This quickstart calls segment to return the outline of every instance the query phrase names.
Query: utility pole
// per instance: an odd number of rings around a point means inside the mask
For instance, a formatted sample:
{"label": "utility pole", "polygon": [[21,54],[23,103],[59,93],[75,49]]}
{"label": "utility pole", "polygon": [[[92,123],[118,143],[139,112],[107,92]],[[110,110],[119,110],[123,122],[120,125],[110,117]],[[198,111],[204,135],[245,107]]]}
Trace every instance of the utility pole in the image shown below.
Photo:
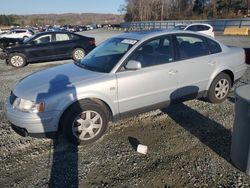
{"label": "utility pole", "polygon": [[247,17],[248,17],[250,13],[249,12],[249,0],[247,0]]}
{"label": "utility pole", "polygon": [[164,0],[162,0],[161,13],[161,21],[163,21],[164,11]]}

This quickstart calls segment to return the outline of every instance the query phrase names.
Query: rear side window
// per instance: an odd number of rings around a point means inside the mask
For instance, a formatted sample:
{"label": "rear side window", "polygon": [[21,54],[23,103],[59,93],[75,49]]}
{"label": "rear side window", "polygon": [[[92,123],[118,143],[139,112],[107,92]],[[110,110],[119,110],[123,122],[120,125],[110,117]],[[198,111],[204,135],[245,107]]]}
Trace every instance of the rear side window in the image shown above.
{"label": "rear side window", "polygon": [[65,41],[70,40],[69,35],[67,34],[63,34],[59,33],[61,34],[56,34],[56,41]]}
{"label": "rear side window", "polygon": [[209,54],[209,50],[207,45],[206,42],[205,38],[201,37],[197,37],[192,35],[182,35],[180,36],[176,36],[177,41],[179,49],[179,58],[182,59],[187,59],[202,56],[207,55]]}
{"label": "rear side window", "polygon": [[193,26],[189,26],[186,30],[191,31],[198,31],[197,25],[191,25]]}
{"label": "rear side window", "polygon": [[198,31],[205,31],[210,29],[210,27],[203,25],[198,25]]}
{"label": "rear side window", "polygon": [[216,42],[210,39],[207,39],[207,41],[209,48],[211,54],[218,53],[220,53],[222,50],[219,44]]}
{"label": "rear side window", "polygon": [[25,33],[27,31],[20,30],[16,30],[15,33]]}

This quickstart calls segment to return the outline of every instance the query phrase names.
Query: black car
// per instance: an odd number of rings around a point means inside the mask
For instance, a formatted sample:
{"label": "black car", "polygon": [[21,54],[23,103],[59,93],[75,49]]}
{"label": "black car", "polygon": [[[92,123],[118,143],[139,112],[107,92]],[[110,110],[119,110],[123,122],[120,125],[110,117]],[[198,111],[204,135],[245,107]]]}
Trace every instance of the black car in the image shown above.
{"label": "black car", "polygon": [[71,58],[75,60],[80,60],[89,52],[95,47],[95,38],[87,37],[73,33],[69,32],[59,31],[52,31],[48,32],[39,33],[26,40],[21,44],[14,46],[12,46],[5,48],[0,56],[2,59],[6,59],[6,63],[11,65],[14,67],[22,67],[26,65],[31,62],[38,62],[52,60],[70,59]]}

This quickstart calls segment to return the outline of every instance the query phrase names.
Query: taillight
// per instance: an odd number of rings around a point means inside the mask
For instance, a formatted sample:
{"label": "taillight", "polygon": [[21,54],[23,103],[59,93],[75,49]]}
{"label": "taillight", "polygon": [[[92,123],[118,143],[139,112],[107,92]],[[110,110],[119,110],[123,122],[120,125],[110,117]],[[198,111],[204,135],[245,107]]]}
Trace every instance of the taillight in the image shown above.
{"label": "taillight", "polygon": [[246,65],[248,60],[247,54],[247,51],[248,50],[244,49],[244,53],[245,51],[244,56],[244,58]]}
{"label": "taillight", "polygon": [[95,39],[91,39],[90,41],[89,39],[89,44],[91,45],[95,45]]}
{"label": "taillight", "polygon": [[244,51],[244,61],[247,65],[247,56],[245,48]]}

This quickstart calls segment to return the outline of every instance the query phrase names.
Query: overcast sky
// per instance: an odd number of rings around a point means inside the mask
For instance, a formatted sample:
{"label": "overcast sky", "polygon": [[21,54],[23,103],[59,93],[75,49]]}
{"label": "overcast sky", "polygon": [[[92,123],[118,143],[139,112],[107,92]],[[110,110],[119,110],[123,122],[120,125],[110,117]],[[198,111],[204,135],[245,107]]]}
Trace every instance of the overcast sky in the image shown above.
{"label": "overcast sky", "polygon": [[124,0],[0,0],[0,15],[3,14],[30,14],[53,13],[108,13],[119,14],[119,8],[121,4],[124,4]]}

